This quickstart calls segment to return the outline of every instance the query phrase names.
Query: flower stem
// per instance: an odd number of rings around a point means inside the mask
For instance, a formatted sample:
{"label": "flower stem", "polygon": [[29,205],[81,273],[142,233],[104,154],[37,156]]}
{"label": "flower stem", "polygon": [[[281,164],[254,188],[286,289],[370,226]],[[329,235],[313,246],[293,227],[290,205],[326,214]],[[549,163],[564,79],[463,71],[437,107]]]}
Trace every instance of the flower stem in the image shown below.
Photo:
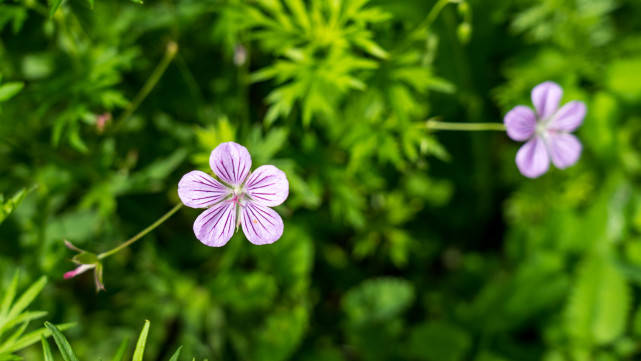
{"label": "flower stem", "polygon": [[117,129],[135,112],[142,102],[153,89],[161,78],[167,68],[178,52],[178,43],[171,41],[167,44],[164,56],[133,100],[127,107],[114,124],[114,128]]}
{"label": "flower stem", "polygon": [[428,30],[441,12],[448,4],[458,4],[462,2],[462,0],[439,0],[432,8],[428,14],[425,20],[421,23],[419,25],[412,33],[412,37],[417,36]]}
{"label": "flower stem", "polygon": [[432,130],[460,131],[506,131],[505,125],[501,123],[460,123],[444,122],[433,120],[428,120],[425,124],[425,128]]}
{"label": "flower stem", "polygon": [[124,242],[118,246],[108,251],[101,253],[96,257],[99,259],[103,259],[108,257],[129,246],[152,231],[169,218],[180,209],[184,205],[181,203],[179,203],[169,211],[153,223],[131,238]]}

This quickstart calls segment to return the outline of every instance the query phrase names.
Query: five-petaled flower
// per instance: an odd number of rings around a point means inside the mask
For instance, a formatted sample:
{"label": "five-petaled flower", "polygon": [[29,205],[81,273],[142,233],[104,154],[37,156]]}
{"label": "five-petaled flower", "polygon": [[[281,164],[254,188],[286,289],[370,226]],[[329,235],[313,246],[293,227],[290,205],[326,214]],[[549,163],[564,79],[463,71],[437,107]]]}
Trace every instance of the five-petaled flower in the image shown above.
{"label": "five-petaled flower", "polygon": [[193,227],[196,237],[207,246],[217,247],[224,246],[230,239],[240,224],[248,240],[252,243],[258,245],[271,244],[278,240],[283,232],[283,222],[278,213],[270,208],[282,204],[288,196],[289,184],[284,172],[272,165],[262,165],[250,173],[252,163],[250,154],[245,147],[233,142],[219,144],[212,152],[209,161],[212,170],[222,183],[202,171],[192,171],[183,176],[178,185],[178,195],[185,205],[192,208],[209,208],[198,216]]}
{"label": "five-petaled flower", "polygon": [[538,85],[532,91],[531,96],[536,112],[526,106],[517,106],[507,113],[504,120],[508,136],[517,141],[528,141],[520,149],[516,156],[517,167],[524,176],[531,178],[539,177],[549,169],[550,160],[558,169],[564,169],[571,166],[577,162],[583,149],[579,140],[570,133],[577,129],[582,123],[586,113],[586,105],[580,101],[571,101],[559,109],[559,105],[563,92],[562,88],[554,82],[549,81]]}

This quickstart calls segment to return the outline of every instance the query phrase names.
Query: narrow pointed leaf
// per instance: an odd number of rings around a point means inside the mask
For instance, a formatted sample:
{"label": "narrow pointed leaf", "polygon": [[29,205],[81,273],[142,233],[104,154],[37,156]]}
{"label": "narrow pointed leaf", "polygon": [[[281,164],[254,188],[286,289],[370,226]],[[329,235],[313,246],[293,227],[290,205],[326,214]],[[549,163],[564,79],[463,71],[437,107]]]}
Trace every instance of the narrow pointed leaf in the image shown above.
{"label": "narrow pointed leaf", "polygon": [[47,282],[47,277],[43,276],[31,286],[20,296],[9,312],[8,318],[13,318],[20,314],[23,310],[27,308],[35,298],[43,289]]}
{"label": "narrow pointed leaf", "polygon": [[54,361],[54,358],[48,342],[42,334],[41,337],[41,341],[43,350],[44,360],[45,361]]}
{"label": "narrow pointed leaf", "polygon": [[178,359],[180,355],[182,348],[182,346],[181,345],[171,357],[169,360],[170,361],[178,361]]}
{"label": "narrow pointed leaf", "polygon": [[122,361],[128,345],[129,341],[129,339],[125,338],[121,343],[116,353],[112,359],[112,361]]}
{"label": "narrow pointed leaf", "polygon": [[149,331],[150,325],[150,321],[146,320],[143,328],[139,336],[134,353],[133,357],[133,361],[142,361]]}
{"label": "narrow pointed leaf", "polygon": [[52,18],[57,10],[61,4],[63,0],[51,0],[51,4],[49,16]]}
{"label": "narrow pointed leaf", "polygon": [[14,276],[11,283],[4,296],[2,303],[0,307],[0,319],[4,319],[7,314],[15,296],[17,289],[19,276],[19,272],[15,272]]}
{"label": "narrow pointed leaf", "polygon": [[78,361],[78,360],[73,351],[68,341],[56,326],[48,322],[45,322],[45,327],[50,331],[59,350],[62,356],[65,361]]}

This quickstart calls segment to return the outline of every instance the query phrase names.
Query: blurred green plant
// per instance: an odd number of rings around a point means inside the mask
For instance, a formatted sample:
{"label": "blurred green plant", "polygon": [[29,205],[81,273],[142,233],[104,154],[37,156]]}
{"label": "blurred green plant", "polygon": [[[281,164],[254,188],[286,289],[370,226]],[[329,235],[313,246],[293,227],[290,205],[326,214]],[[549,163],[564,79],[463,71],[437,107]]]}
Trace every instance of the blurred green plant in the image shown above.
{"label": "blurred green plant", "polygon": [[[4,361],[17,360],[22,359],[16,353],[24,349],[37,342],[42,338],[51,336],[51,332],[45,328],[39,329],[25,333],[30,322],[44,317],[47,313],[43,311],[31,311],[27,309],[42,290],[47,283],[47,279],[43,276],[22,293],[18,294],[19,273],[15,272],[11,282],[8,287],[2,292],[3,296],[0,305],[0,360]],[[63,324],[58,327],[63,330],[72,326],[72,324]]]}
{"label": "blurred green plant", "polygon": [[[64,361],[79,361],[65,336],[61,333],[59,328],[49,322],[45,322],[46,329],[50,331],[54,339],[56,345]],[[146,320],[140,334],[133,352],[132,361],[143,361],[145,348],[146,345],[150,327],[150,322]],[[41,341],[43,352],[44,361],[54,361],[53,353],[51,351],[48,341],[42,336]],[[125,339],[121,344],[111,360],[114,361],[120,361],[124,360],[126,350],[129,341]],[[182,347],[179,347],[169,359],[169,361],[176,361],[179,359]]]}

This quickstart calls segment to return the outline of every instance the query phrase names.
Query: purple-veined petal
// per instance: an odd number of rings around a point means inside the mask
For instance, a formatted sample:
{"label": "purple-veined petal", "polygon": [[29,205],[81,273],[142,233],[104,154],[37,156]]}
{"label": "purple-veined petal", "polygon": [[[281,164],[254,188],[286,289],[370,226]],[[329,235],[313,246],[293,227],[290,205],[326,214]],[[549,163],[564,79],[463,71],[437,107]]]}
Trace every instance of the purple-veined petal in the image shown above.
{"label": "purple-veined petal", "polygon": [[178,185],[178,195],[182,202],[187,206],[193,208],[205,208],[213,205],[221,201],[231,193],[231,190],[207,174],[201,171],[191,171],[182,177]]}
{"label": "purple-veined petal", "polygon": [[516,163],[519,170],[524,176],[531,178],[537,178],[546,172],[549,168],[550,159],[544,142],[537,136],[526,143],[518,150],[516,157]]}
{"label": "purple-veined petal", "polygon": [[550,157],[555,166],[560,169],[565,169],[575,164],[578,160],[582,151],[582,146],[579,140],[574,135],[566,133],[552,133],[548,136],[547,141]]}
{"label": "purple-veined petal", "polygon": [[563,92],[561,87],[557,84],[551,81],[547,81],[538,85],[532,90],[531,97],[539,118],[546,118],[552,115],[557,111]]}
{"label": "purple-veined petal", "polygon": [[233,186],[237,186],[243,183],[249,173],[252,164],[251,157],[248,151],[245,147],[234,142],[226,142],[219,145],[213,150],[210,156],[210,166],[213,172],[221,179],[225,182]]}
{"label": "purple-veined petal", "polygon": [[284,172],[272,165],[265,165],[259,167],[250,174],[245,185],[246,193],[250,196],[252,201],[260,205],[272,207],[280,205],[287,199],[289,191],[289,184]]}
{"label": "purple-veined petal", "polygon": [[241,222],[244,233],[249,241],[256,245],[262,245],[274,243],[282,236],[284,226],[282,219],[278,213],[271,208],[250,202],[243,204],[241,211]]}
{"label": "purple-veined petal", "polygon": [[203,244],[212,247],[220,247],[225,245],[233,235],[236,227],[236,203],[230,200],[219,203],[206,210],[198,216],[194,223],[193,229],[196,236]]}
{"label": "purple-veined petal", "polygon": [[504,122],[508,136],[512,139],[518,141],[525,141],[533,136],[537,123],[536,116],[533,110],[525,106],[516,106],[504,116]]}
{"label": "purple-veined petal", "polygon": [[580,101],[572,101],[566,104],[553,115],[547,126],[547,129],[565,132],[571,132],[577,129],[581,125],[586,114],[586,105]]}

